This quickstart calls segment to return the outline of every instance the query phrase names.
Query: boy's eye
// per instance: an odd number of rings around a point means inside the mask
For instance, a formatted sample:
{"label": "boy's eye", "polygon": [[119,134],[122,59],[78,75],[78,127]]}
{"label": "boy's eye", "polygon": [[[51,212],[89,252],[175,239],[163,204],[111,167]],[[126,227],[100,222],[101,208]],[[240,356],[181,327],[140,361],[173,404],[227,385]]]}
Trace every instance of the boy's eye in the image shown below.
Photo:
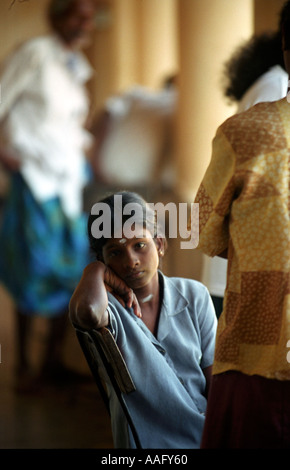
{"label": "boy's eye", "polygon": [[110,251],[108,254],[109,257],[113,257],[118,255],[119,253],[119,251],[117,250],[112,250],[114,251]]}
{"label": "boy's eye", "polygon": [[145,242],[138,242],[137,244],[136,242],[136,247],[139,248],[141,248],[145,247]]}

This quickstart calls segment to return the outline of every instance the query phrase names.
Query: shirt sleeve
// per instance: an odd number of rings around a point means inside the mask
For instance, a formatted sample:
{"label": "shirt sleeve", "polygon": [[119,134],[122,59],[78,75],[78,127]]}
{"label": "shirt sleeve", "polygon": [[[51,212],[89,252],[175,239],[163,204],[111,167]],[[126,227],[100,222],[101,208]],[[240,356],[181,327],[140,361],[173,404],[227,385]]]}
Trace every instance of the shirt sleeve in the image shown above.
{"label": "shirt sleeve", "polygon": [[107,326],[108,330],[109,329],[113,336],[115,341],[118,335],[118,325],[116,320],[116,316],[114,314],[112,305],[109,303],[107,310],[109,318],[109,323]]}
{"label": "shirt sleeve", "polygon": [[207,288],[204,286],[204,294],[200,303],[198,315],[199,327],[200,331],[201,345],[202,356],[200,365],[201,369],[205,369],[213,364],[215,346],[215,342],[217,325],[217,320],[213,303]]}
{"label": "shirt sleeve", "polygon": [[198,248],[206,254],[210,256],[215,256],[220,254],[228,248],[229,234],[229,219],[231,207],[236,190],[234,174],[235,170],[235,164],[234,151],[220,127],[213,141],[212,152],[212,158],[196,196],[195,202],[199,204],[199,241]]}
{"label": "shirt sleeve", "polygon": [[0,117],[1,121],[9,111],[20,96],[22,92],[26,89],[31,77],[33,73],[35,73],[39,65],[38,55],[31,44],[20,47],[11,54],[3,63],[0,72],[1,94]]}

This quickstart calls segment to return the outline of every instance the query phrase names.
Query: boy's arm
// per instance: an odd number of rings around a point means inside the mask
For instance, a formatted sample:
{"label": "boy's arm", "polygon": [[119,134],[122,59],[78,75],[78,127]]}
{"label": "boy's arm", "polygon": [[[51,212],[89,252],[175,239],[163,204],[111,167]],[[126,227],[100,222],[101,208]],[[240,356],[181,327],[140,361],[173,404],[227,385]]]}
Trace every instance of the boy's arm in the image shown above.
{"label": "boy's arm", "polygon": [[72,322],[84,328],[97,329],[109,325],[108,302],[108,298],[107,291],[111,292],[120,302],[125,307],[132,307],[136,316],[142,317],[139,305],[134,293],[112,270],[99,261],[95,261],[87,266],[84,270],[82,277],[71,298],[69,308],[70,318]]}
{"label": "boy's arm", "polygon": [[83,274],[71,298],[69,306],[69,314],[72,322],[84,328],[96,329],[108,325],[109,319],[107,308],[108,304],[108,298],[104,280],[106,267],[102,262],[95,262],[90,264],[84,269]]}

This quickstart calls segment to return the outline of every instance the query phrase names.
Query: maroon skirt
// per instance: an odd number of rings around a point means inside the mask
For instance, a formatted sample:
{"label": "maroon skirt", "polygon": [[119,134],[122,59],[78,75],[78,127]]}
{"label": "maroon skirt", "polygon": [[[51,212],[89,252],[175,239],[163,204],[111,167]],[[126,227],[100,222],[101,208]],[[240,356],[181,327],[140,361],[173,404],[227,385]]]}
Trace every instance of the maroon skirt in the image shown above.
{"label": "maroon skirt", "polygon": [[202,449],[290,449],[290,381],[283,381],[268,379],[256,375],[249,376],[239,372],[231,371],[212,376],[212,381],[208,403],[202,445]]}

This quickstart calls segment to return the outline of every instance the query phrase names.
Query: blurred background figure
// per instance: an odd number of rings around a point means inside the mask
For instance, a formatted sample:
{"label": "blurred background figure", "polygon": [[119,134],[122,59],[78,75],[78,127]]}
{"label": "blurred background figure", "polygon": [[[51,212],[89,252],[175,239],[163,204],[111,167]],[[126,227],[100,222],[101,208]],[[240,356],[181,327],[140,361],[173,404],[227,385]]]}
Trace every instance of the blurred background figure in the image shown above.
{"label": "blurred background figure", "polygon": [[173,188],[175,175],[173,163],[173,124],[177,102],[176,75],[165,77],[161,89],[156,91],[144,86],[133,86],[124,93],[113,96],[106,101],[104,109],[97,115],[92,127],[92,132],[95,137],[95,145],[92,155],[92,164],[96,180],[99,188],[101,183],[106,186],[113,187],[134,188],[142,192],[142,188],[151,188],[151,195],[155,188],[159,191]]}
{"label": "blurred background figure", "polygon": [[[223,76],[223,92],[224,96],[237,105],[237,113],[242,112],[260,102],[273,101],[279,100],[287,95],[288,83],[288,75],[285,69],[281,44],[282,43],[280,31],[255,35],[238,47],[233,53],[224,65]],[[212,296],[218,318],[223,310],[223,299],[226,286],[227,260],[219,257],[211,258],[204,254],[203,262],[202,281],[208,288]]]}
{"label": "blurred background figure", "polygon": [[280,32],[270,32],[259,35],[256,35],[237,49],[226,63],[224,67],[224,96],[237,104],[237,112],[242,112],[259,102],[276,101],[287,95],[288,81],[288,75],[285,69],[281,44],[281,36]]}
{"label": "blurred background figure", "polygon": [[63,366],[62,359],[62,349],[67,323],[67,312],[68,302],[84,267],[88,260],[85,221],[83,213],[83,191],[87,176],[85,152],[91,144],[91,135],[84,129],[90,104],[84,84],[92,74],[92,68],[80,50],[89,45],[91,32],[94,25],[95,6],[93,0],[52,0],[49,4],[47,14],[51,29],[51,34],[29,40],[12,52],[2,65],[0,79],[2,91],[2,100],[0,108],[0,161],[10,172],[9,190],[5,196],[0,237],[0,279],[12,297],[15,305],[18,351],[16,369],[16,390],[31,390],[31,371],[29,353],[29,344],[33,317],[39,315],[48,318],[50,327],[47,342],[47,348],[41,372],[42,378],[59,382],[74,378],[74,373]]}

